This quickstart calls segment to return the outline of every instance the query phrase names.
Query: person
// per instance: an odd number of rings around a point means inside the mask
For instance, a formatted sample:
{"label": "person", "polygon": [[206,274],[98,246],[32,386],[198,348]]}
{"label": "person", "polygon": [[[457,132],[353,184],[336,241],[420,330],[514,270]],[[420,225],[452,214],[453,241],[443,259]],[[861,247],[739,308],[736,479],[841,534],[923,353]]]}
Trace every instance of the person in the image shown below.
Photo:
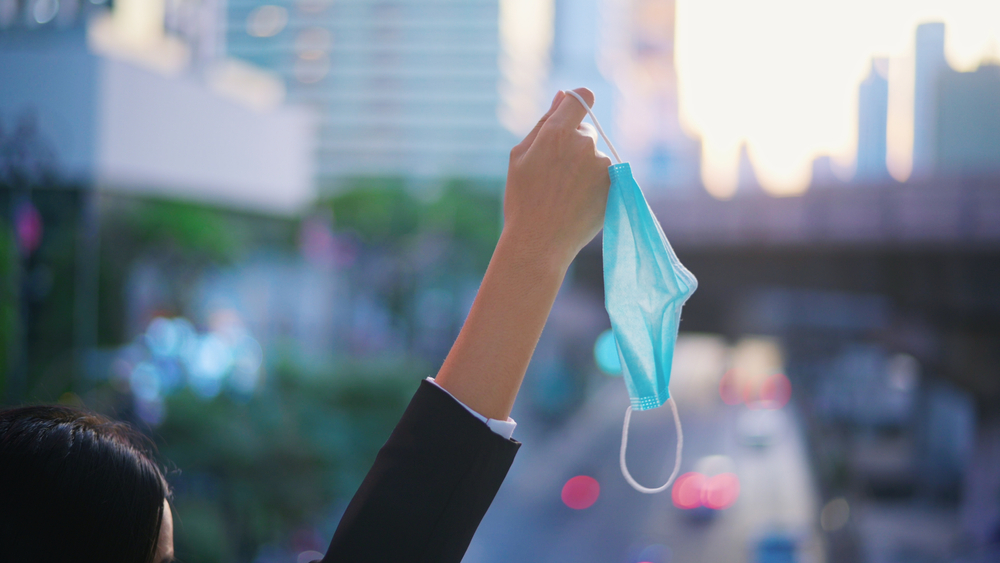
{"label": "person", "polygon": [[[601,228],[608,193],[610,160],[596,149],[596,131],[582,122],[587,110],[573,97],[559,91],[539,123],[511,152],[504,197],[504,223],[502,232],[468,317],[436,377],[423,381],[342,517],[322,562],[459,562],[513,462],[519,443],[511,437],[515,424],[509,417],[529,362],[570,262]],[[165,563],[173,558],[173,518],[169,501],[171,491],[145,443],[123,424],[69,407],[37,406],[0,411],[0,561],[89,561],[132,563]],[[575,90],[592,106],[593,93],[584,88]]]}

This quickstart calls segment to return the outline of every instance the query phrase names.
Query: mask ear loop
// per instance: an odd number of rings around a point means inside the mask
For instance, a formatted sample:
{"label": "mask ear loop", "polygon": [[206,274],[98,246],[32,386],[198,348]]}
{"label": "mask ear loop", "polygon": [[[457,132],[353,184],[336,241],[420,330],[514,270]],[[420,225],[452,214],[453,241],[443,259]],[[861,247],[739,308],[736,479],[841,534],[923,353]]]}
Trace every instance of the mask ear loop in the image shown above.
{"label": "mask ear loop", "polygon": [[[628,471],[626,461],[626,453],[629,427],[632,410],[631,406],[627,407],[623,427],[620,455],[620,465],[622,473],[627,482],[637,491],[647,494],[655,494],[665,491],[675,480],[679,472],[682,458],[683,442],[683,432],[676,405],[672,397],[666,401],[671,407],[677,434],[677,442],[675,464],[672,473],[665,484],[656,488],[647,488],[637,483]],[[570,90],[564,92],[574,97],[583,105],[600,135],[608,146],[618,164],[622,164],[622,160],[587,103],[579,94]]]}
{"label": "mask ear loop", "polygon": [[683,432],[676,405],[672,397],[665,401],[670,405],[674,419],[677,435],[676,457],[673,471],[665,484],[656,488],[648,488],[643,486],[636,482],[627,469],[626,460],[626,452],[628,436],[628,432],[632,410],[631,406],[627,407],[623,427],[620,455],[620,465],[622,473],[627,482],[636,490],[642,493],[649,494],[655,494],[665,491],[674,481],[678,475],[681,463],[683,446]]}
{"label": "mask ear loop", "polygon": [[600,124],[590,107],[582,97],[577,93],[571,90],[568,90],[563,92],[574,97],[583,105],[600,135],[611,151],[617,163],[620,164],[623,162],[619,156],[615,148],[603,130]]}

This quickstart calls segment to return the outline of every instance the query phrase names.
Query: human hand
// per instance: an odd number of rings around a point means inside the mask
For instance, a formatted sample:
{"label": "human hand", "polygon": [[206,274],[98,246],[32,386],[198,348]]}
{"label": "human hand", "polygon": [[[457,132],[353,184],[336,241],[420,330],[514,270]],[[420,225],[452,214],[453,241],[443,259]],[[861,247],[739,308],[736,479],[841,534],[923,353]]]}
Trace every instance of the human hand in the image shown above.
{"label": "human hand", "polygon": [[[511,152],[504,199],[504,228],[502,237],[513,238],[515,247],[540,259],[553,260],[560,268],[567,268],[582,247],[590,241],[602,227],[610,182],[607,169],[613,162],[596,148],[596,133],[592,126],[581,122],[587,111],[577,100],[563,92],[558,92],[552,106],[535,127]],[[586,88],[575,89],[592,107],[594,94]]]}

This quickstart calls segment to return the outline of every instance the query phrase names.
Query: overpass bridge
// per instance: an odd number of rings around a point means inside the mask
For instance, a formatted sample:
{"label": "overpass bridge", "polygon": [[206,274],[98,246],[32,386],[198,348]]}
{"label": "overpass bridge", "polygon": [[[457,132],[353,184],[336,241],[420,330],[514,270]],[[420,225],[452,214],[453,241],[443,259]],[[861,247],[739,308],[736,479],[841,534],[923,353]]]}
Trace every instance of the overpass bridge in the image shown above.
{"label": "overpass bridge", "polygon": [[[801,196],[777,198],[761,193],[740,195],[723,202],[700,191],[680,197],[651,199],[650,205],[683,263],[699,278],[699,288],[684,310],[683,330],[715,332],[734,336],[754,333],[780,335],[794,354],[796,349],[813,358],[849,341],[875,342],[893,351],[912,355],[920,361],[924,372],[950,381],[973,393],[981,409],[1000,413],[1000,177],[927,179],[919,182],[814,187]],[[590,244],[577,268],[577,279],[600,291],[600,244]]]}

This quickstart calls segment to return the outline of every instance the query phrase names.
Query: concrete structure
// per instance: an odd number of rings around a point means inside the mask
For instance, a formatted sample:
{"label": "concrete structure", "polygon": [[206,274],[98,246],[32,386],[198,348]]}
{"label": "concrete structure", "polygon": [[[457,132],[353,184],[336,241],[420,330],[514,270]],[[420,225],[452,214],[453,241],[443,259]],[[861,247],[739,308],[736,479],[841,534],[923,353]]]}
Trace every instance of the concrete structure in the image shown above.
{"label": "concrete structure", "polygon": [[232,0],[228,6],[227,53],[279,73],[286,83],[290,100],[312,106],[320,116],[317,175],[323,185],[335,188],[346,178],[361,176],[399,176],[432,180],[456,176],[503,178],[510,149],[544,111],[551,96],[546,96],[547,58],[551,35],[551,3],[522,0],[455,0],[380,2],[361,0],[293,2],[289,1]]}
{"label": "concrete structure", "polygon": [[888,104],[888,58],[873,58],[869,74],[859,87],[858,122],[858,135],[855,180],[863,182],[879,182],[888,178],[888,171],[886,163],[886,151]]}
{"label": "concrete structure", "polygon": [[971,176],[1000,173],[1000,66],[994,63],[983,63],[976,71],[964,73],[948,71],[941,76],[937,92],[938,100],[935,130],[935,157],[938,174],[952,176]]}
{"label": "concrete structure", "polygon": [[202,201],[225,206],[291,214],[313,200],[312,165],[312,121],[307,111],[282,105],[271,80],[249,68],[238,68],[222,63],[195,73],[190,69],[191,51],[185,42],[163,34],[162,16],[153,36],[137,40],[124,33],[116,15],[96,14],[87,27],[80,23],[62,27],[39,25],[8,30],[0,38],[0,115],[6,120],[19,120],[26,115],[35,120],[39,137],[51,146],[58,174],[68,180],[106,190]]}
{"label": "concrete structure", "polygon": [[938,79],[944,71],[950,69],[945,58],[944,49],[945,26],[942,22],[919,24],[916,34],[915,69],[913,163],[912,176],[917,177],[933,174],[935,170],[934,156],[936,113],[937,102],[936,97]]}

